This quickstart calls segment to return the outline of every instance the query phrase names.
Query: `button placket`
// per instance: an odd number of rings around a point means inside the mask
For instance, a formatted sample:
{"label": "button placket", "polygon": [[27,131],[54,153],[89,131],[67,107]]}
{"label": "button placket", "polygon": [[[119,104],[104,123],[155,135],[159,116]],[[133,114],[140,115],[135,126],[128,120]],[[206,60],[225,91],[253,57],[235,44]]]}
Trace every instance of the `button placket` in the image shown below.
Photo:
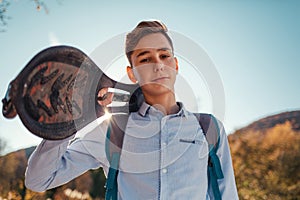
{"label": "button placket", "polygon": [[168,172],[167,157],[168,156],[167,153],[168,147],[167,149],[168,143],[168,139],[169,135],[168,130],[168,121],[166,121],[170,118],[167,116],[166,116],[161,119],[161,138],[160,145],[161,143],[160,150],[161,154],[159,155],[161,156],[160,159],[161,160],[160,165],[160,169],[161,187],[161,199],[166,199],[168,195]]}

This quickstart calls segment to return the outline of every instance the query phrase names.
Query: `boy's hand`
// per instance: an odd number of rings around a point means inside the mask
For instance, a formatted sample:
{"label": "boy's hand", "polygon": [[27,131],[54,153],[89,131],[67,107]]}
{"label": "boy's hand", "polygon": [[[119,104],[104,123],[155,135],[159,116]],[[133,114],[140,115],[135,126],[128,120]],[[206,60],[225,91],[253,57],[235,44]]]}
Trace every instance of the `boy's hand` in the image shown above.
{"label": "boy's hand", "polygon": [[97,101],[99,105],[104,106],[106,106],[112,103],[113,98],[113,94],[112,92],[108,92],[108,88],[102,88],[102,89],[98,91],[98,93],[97,97],[98,101]]}

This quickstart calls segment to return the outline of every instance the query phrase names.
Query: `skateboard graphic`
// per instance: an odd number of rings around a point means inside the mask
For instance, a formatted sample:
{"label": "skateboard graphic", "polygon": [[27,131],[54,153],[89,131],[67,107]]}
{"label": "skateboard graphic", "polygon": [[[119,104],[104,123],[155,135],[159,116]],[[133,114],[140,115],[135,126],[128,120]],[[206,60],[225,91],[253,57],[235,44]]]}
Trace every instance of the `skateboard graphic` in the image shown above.
{"label": "skateboard graphic", "polygon": [[[29,63],[25,66],[15,79],[11,81],[5,96],[2,100],[3,105],[2,112],[6,118],[14,118],[17,114],[26,128],[34,134],[45,139],[54,140],[63,139],[72,135],[94,120],[108,112],[115,114],[127,114],[130,112],[136,111],[143,100],[143,96],[140,88],[138,84],[127,84],[116,81],[110,78],[84,53],[76,48],[68,46],[54,46],[46,49],[40,52],[31,59]],[[117,106],[102,106],[97,102],[104,100],[107,96],[105,93],[100,99],[97,95],[102,88],[114,88],[124,91],[124,93],[114,92],[113,101],[118,102],[123,102],[125,105]]]}

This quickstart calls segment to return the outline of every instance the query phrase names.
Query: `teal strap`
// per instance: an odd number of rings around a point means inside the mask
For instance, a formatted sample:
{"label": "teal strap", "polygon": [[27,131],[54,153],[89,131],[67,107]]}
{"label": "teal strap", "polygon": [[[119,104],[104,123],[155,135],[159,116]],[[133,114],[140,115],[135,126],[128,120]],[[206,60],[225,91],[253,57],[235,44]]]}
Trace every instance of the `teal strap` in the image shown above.
{"label": "teal strap", "polygon": [[212,188],[214,196],[214,198],[215,200],[219,200],[223,199],[221,197],[220,191],[218,185],[217,178],[212,166],[210,166],[208,167],[209,173],[210,181]]}
{"label": "teal strap", "polygon": [[218,184],[217,179],[221,179],[224,178],[223,171],[222,173],[220,162],[218,157],[216,154],[216,153],[215,149],[212,149],[209,153],[210,162],[208,167],[209,171],[209,178],[212,188],[215,200],[222,200],[221,195]]}
{"label": "teal strap", "polygon": [[117,181],[118,167],[120,158],[120,154],[118,153],[114,153],[113,152],[112,157],[109,170],[107,179],[106,184],[106,191],[105,200],[117,200]]}
{"label": "teal strap", "polygon": [[117,200],[117,188],[112,188],[114,189],[107,189],[105,197],[105,200]]}
{"label": "teal strap", "polygon": [[220,135],[220,130],[217,120],[214,116],[215,115],[211,115],[211,118],[213,121],[217,130],[216,131],[218,137],[217,141],[218,142],[214,145],[216,149],[218,148],[220,140],[219,141]]}
{"label": "teal strap", "polygon": [[105,148],[106,156],[109,162],[111,162],[110,151],[110,145],[111,129],[111,121],[108,126],[107,133],[106,132],[106,137]]}
{"label": "teal strap", "polygon": [[209,154],[210,160],[209,173],[211,184],[214,196],[214,197],[216,200],[220,200],[222,199],[218,183],[218,181],[216,180],[224,178],[224,174],[223,174],[219,158],[216,153],[217,149],[219,146],[220,139],[219,141],[220,133],[220,129],[218,125],[218,123],[216,119],[213,115],[211,115],[211,119],[212,119],[215,125],[216,129],[216,133],[218,134],[218,138],[217,142],[210,150]]}
{"label": "teal strap", "polygon": [[224,178],[224,177],[221,167],[220,161],[217,155],[216,154],[215,150],[214,149],[209,152],[210,160],[212,164],[212,168],[215,174],[217,179],[221,179]]}

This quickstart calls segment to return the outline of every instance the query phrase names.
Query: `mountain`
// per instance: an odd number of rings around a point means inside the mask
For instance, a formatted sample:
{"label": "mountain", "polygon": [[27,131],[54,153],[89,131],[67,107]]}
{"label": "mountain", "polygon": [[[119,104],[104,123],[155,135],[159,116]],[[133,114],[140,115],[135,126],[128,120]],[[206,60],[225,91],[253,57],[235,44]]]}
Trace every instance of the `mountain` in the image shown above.
{"label": "mountain", "polygon": [[[270,199],[275,200],[284,199],[291,200],[300,199],[300,111],[291,111],[269,116],[256,121],[228,136],[232,157],[236,180],[240,199],[256,199]],[[102,169],[94,170],[90,170],[81,176],[66,184],[43,193],[36,193],[25,188],[24,185],[24,175],[29,155],[31,154],[35,147],[32,147],[14,152],[4,156],[0,157],[0,198],[23,199],[41,200],[46,199],[66,199],[70,200],[83,199],[103,199],[105,179]]]}
{"label": "mountain", "polygon": [[300,199],[300,115],[300,111],[294,111],[292,112],[286,112],[274,115],[258,120],[228,136],[236,178],[240,199],[270,199],[274,200],[285,199]]}
{"label": "mountain", "polygon": [[293,130],[298,131],[300,130],[300,111],[292,111],[288,112],[285,112],[266,117],[254,122],[247,126],[239,130],[239,132],[256,131],[260,131],[269,129],[277,125],[283,124],[287,122],[290,122]]}

